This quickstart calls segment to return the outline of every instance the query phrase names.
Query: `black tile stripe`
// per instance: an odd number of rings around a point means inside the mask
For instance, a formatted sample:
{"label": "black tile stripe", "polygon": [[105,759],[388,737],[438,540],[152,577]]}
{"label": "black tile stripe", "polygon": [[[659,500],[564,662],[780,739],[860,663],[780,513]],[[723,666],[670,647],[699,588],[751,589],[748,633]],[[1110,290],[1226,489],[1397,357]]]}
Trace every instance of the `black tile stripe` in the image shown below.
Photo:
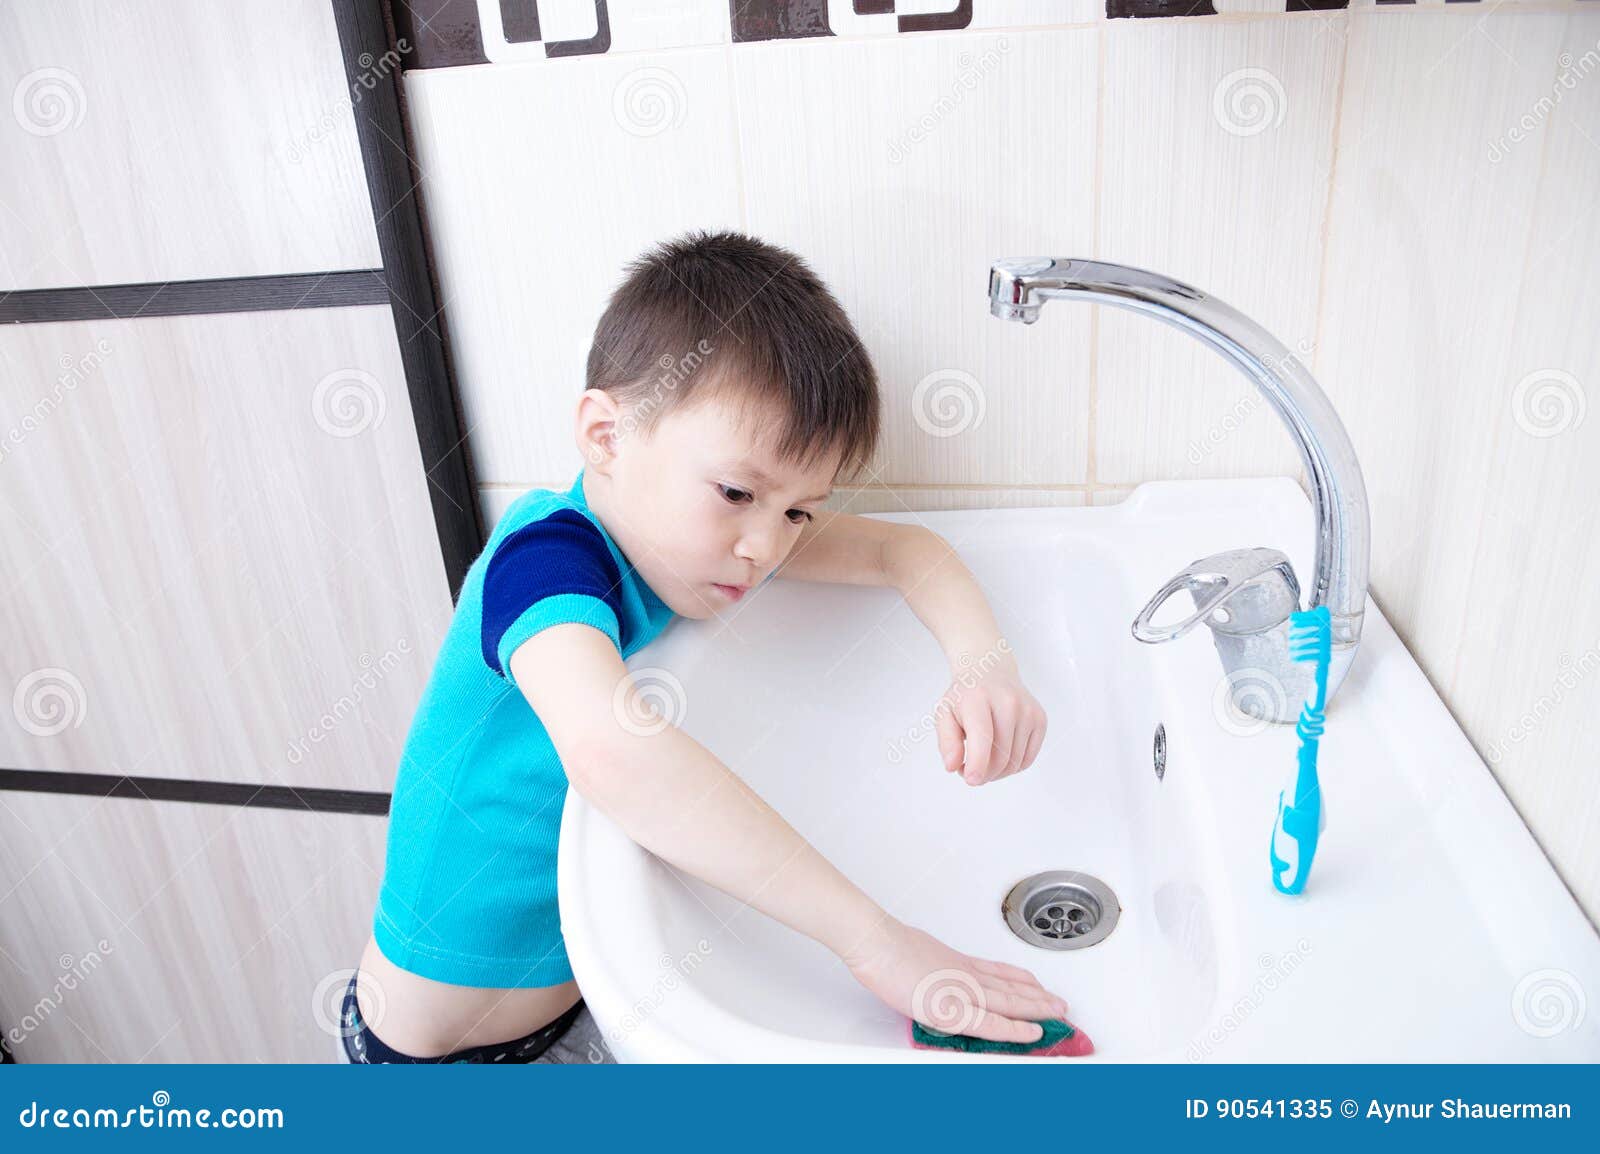
{"label": "black tile stripe", "polygon": [[903,14],[898,16],[897,25],[899,33],[926,31],[965,29],[970,24],[973,14],[972,0],[960,0],[955,9],[949,12],[925,14]]}
{"label": "black tile stripe", "polygon": [[593,0],[596,16],[597,30],[594,36],[584,40],[573,40],[546,42],[546,56],[552,58],[606,53],[609,49],[611,41],[610,23],[606,0]]}
{"label": "black tile stripe", "polygon": [[355,306],[388,303],[389,297],[382,270],[352,270],[321,273],[25,290],[0,294],[0,323],[35,323]]}
{"label": "black tile stripe", "polygon": [[826,0],[729,0],[732,42],[739,43],[783,39],[833,36],[827,17]]}
{"label": "black tile stripe", "polygon": [[457,598],[470,565],[487,542],[478,505],[465,428],[446,356],[443,319],[427,253],[421,205],[415,191],[420,177],[412,165],[410,143],[401,108],[400,73],[404,55],[393,44],[384,17],[384,0],[331,0],[351,92],[359,94],[352,107],[397,333],[399,346],[440,545],[452,598]]}
{"label": "black tile stripe", "polygon": [[0,768],[0,791],[17,791],[199,803],[361,815],[384,816],[389,812],[390,794],[380,792],[166,778]]}
{"label": "black tile stripe", "polygon": [[[487,63],[475,0],[392,0],[393,17],[398,36],[411,46],[402,63],[405,68],[435,68]],[[529,31],[527,18],[513,11],[508,30],[524,36]],[[507,19],[504,6],[502,20]]]}
{"label": "black tile stripe", "polygon": [[1106,15],[1108,19],[1125,18],[1147,18],[1216,15],[1216,11],[1210,0],[1107,0]]}
{"label": "black tile stripe", "polygon": [[506,41],[510,43],[522,43],[537,42],[542,39],[537,0],[499,0],[502,28]]}

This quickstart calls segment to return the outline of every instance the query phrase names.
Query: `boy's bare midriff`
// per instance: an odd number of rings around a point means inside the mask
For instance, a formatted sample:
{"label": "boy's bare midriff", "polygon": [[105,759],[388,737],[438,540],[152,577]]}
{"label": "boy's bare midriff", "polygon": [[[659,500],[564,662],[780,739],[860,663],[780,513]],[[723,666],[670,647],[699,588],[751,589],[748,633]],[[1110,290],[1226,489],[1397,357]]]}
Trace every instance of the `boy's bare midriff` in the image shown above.
{"label": "boy's bare midriff", "polygon": [[468,1047],[517,1039],[550,1023],[579,1001],[580,993],[574,981],[548,987],[499,989],[458,986],[425,978],[393,965],[370,937],[359,966],[363,977],[357,984],[358,1003],[364,1021],[376,1036],[393,1049],[417,1057],[435,1057]]}

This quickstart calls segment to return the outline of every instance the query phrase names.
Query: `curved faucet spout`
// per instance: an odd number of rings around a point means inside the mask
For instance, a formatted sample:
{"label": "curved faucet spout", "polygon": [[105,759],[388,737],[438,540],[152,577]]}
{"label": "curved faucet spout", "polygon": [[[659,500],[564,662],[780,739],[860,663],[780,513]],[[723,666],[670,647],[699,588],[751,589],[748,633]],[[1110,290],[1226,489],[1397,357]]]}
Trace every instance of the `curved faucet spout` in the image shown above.
{"label": "curved faucet spout", "polygon": [[1148,315],[1193,335],[1220,353],[1255,384],[1288,428],[1304,463],[1316,515],[1316,559],[1307,608],[1326,605],[1331,613],[1334,658],[1330,672],[1330,692],[1341,681],[1359,643],[1367,591],[1370,529],[1366,492],[1359,464],[1345,427],[1323,391],[1291,351],[1253,320],[1207,293],[1155,272],[1112,263],[1068,258],[1025,258],[998,261],[992,265],[989,282],[990,310],[998,318],[1034,323],[1044,302],[1058,297],[1112,305]]}

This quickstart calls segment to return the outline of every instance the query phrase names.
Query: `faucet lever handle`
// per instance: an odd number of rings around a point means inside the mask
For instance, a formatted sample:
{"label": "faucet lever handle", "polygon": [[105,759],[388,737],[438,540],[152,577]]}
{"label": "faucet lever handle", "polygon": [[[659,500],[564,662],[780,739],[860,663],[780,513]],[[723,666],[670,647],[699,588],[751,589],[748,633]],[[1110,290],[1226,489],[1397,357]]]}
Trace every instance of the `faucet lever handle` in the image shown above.
{"label": "faucet lever handle", "polygon": [[[1299,587],[1287,556],[1277,549],[1258,547],[1226,551],[1196,560],[1161,587],[1132,623],[1132,634],[1138,641],[1152,644],[1175,640],[1204,620],[1214,631],[1239,634],[1256,634],[1281,623],[1299,604]],[[1194,612],[1183,620],[1164,626],[1151,625],[1151,620],[1171,596],[1183,590],[1190,593],[1194,601]],[[1225,611],[1219,619],[1211,616],[1247,589],[1253,592],[1234,610]]]}

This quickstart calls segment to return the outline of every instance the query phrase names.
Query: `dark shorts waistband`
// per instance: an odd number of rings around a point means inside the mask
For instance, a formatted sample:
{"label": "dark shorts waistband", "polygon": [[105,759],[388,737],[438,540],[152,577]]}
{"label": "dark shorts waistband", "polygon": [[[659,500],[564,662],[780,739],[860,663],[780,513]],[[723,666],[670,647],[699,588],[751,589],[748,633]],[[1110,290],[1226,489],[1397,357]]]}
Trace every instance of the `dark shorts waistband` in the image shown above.
{"label": "dark shorts waistband", "polygon": [[464,1048],[437,1057],[416,1057],[393,1049],[375,1035],[361,1017],[357,996],[358,975],[353,973],[341,1006],[340,1031],[346,1055],[353,1064],[408,1063],[532,1063],[565,1034],[585,1007],[582,999],[551,1023],[522,1037],[502,1042]]}

